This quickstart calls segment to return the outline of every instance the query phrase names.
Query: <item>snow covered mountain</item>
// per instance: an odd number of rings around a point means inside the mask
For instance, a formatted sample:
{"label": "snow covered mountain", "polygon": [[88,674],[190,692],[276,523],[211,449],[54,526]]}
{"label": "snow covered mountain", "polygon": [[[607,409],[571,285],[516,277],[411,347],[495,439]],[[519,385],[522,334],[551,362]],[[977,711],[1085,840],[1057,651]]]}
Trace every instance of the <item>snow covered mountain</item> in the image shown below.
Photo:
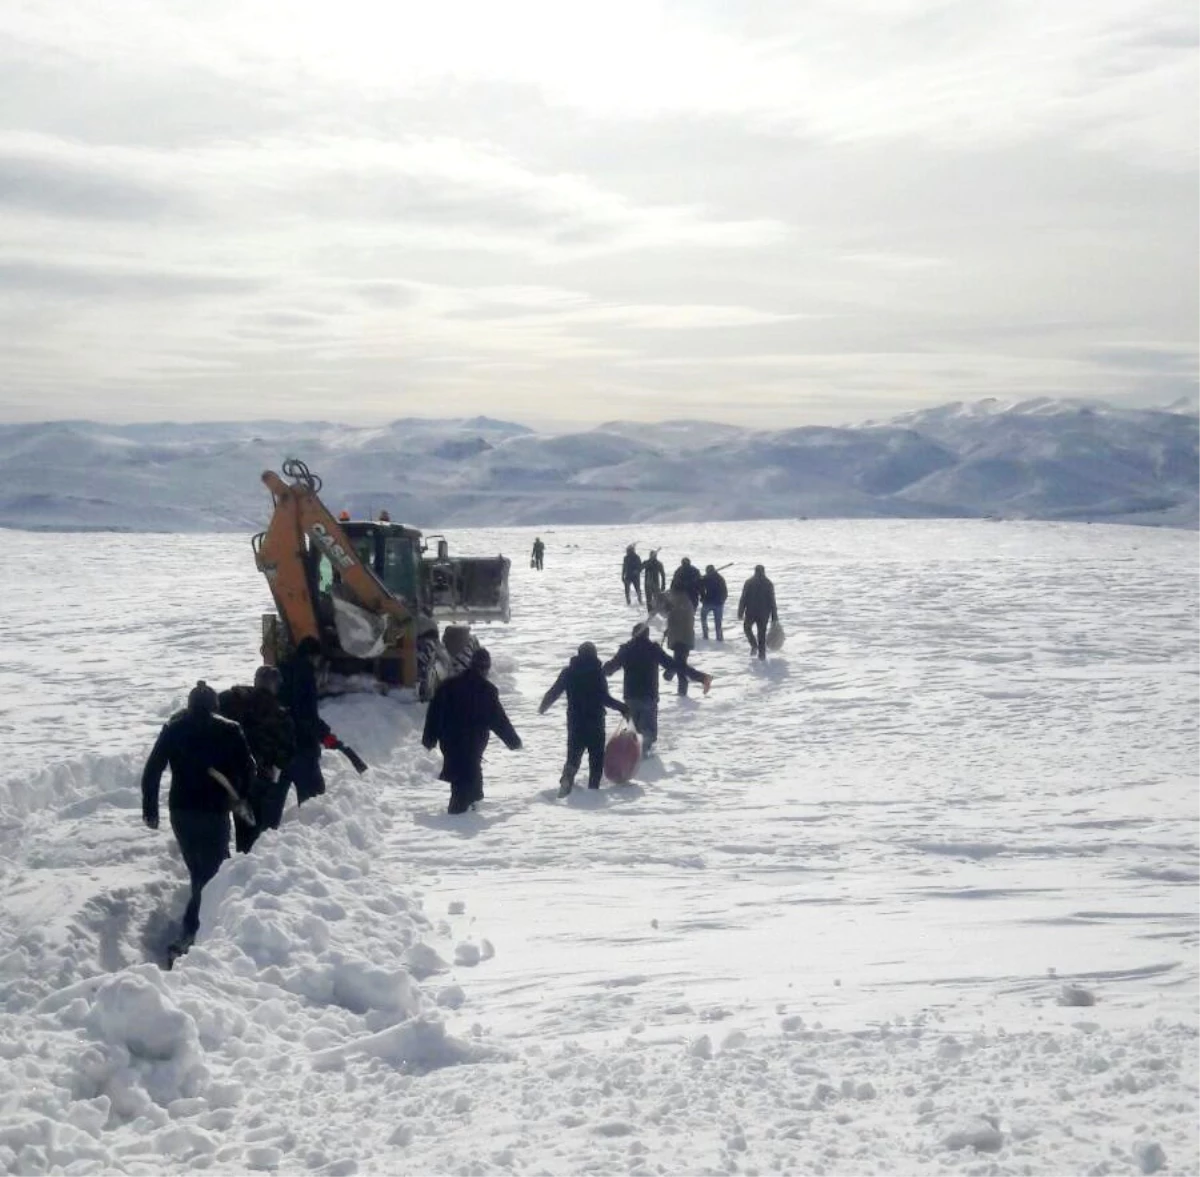
{"label": "snow covered mountain", "polygon": [[848,428],[808,427],[763,432],[706,422],[610,423],[588,431],[552,436],[484,417],[467,420],[400,419],[380,428],[347,427],[332,422],[103,425],[90,422],[60,422],[0,427],[0,509],[7,524],[18,527],[194,531],[242,530],[261,526],[269,503],[257,475],[291,455],[301,457],[326,481],[329,505],[357,513],[382,509],[417,525],[462,526],[837,517],[988,517],[1132,522],[1195,527],[1198,521],[1198,420],[1184,405],[1148,411],[1042,398],[1011,405],[991,401],[952,404]]}

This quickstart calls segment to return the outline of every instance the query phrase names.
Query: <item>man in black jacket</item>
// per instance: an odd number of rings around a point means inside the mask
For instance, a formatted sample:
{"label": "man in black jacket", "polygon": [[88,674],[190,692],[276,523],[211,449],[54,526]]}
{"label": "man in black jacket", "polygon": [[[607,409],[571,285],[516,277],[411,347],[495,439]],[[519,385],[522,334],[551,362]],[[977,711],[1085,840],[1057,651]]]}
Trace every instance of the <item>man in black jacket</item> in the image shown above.
{"label": "man in black jacket", "polygon": [[531,555],[531,566],[539,571],[543,570],[545,545],[541,538],[537,537],[534,542]]}
{"label": "man in black jacket", "polygon": [[320,717],[318,703],[317,669],[321,654],[320,642],[314,636],[307,636],[299,642],[293,655],[281,664],[280,700],[287,709],[294,725],[295,751],[291,761],[281,774],[279,781],[284,799],[291,784],[295,783],[298,805],[327,791],[320,764],[322,745],[331,745],[334,739],[328,726]]}
{"label": "man in black jacket", "polygon": [[723,609],[728,596],[728,590],[726,582],[714,565],[708,564],[700,583],[700,596],[702,604],[700,615],[701,619],[702,635],[707,640],[709,636],[708,619],[710,612],[713,618],[716,641],[723,642]]}
{"label": "man in black jacket", "polygon": [[567,758],[560,780],[560,796],[569,795],[586,749],[589,761],[589,789],[599,789],[603,768],[605,745],[605,708],[612,708],[629,718],[631,708],[611,697],[595,645],[586,641],[558,676],[539,707],[539,714],[544,714],[565,691],[567,698],[567,723],[568,735]]}
{"label": "man in black jacket", "polygon": [[239,853],[247,853],[264,830],[279,827],[287,797],[288,785],[281,780],[281,772],[289,766],[295,753],[294,725],[288,712],[278,701],[281,673],[270,665],[256,669],[253,686],[237,685],[218,694],[218,710],[221,715],[240,724],[255,761],[256,769],[248,800],[255,821],[251,825],[235,815],[234,820],[235,847]]}
{"label": "man in black jacket", "polygon": [[143,820],[150,829],[159,828],[159,795],[162,772],[170,766],[171,783],[168,801],[171,825],[190,877],[191,896],[183,917],[182,938],[172,949],[184,952],[197,931],[202,890],[229,854],[229,814],[236,806],[248,814],[244,801],[256,768],[243,732],[237,724],[216,714],[217,693],[202,680],[190,691],[186,710],[176,713],[162,729],[146,763],[142,778]]}
{"label": "man in black jacket", "polygon": [[744,619],[744,631],[748,641],[760,660],[766,658],[766,634],[768,623],[777,623],[778,619],[775,593],[773,583],[766,577],[764,565],[756,565],[753,576],[745,581],[738,608],[738,619]]}
{"label": "man in black jacket", "polygon": [[522,743],[503,709],[496,687],[486,679],[491,666],[490,652],[481,647],[474,651],[468,668],[440,684],[428,707],[422,741],[427,750],[439,744],[444,758],[440,779],[451,784],[448,814],[461,814],[474,806],[483,796],[482,757],[493,732],[512,750],[520,750]]}
{"label": "man in black jacket", "polygon": [[651,550],[650,555],[643,565],[643,571],[645,587],[645,602],[648,613],[654,614],[659,599],[665,588],[665,571],[662,563],[659,559],[657,550]]}
{"label": "man in black jacket", "polygon": [[701,591],[701,574],[686,555],[673,575],[670,586],[670,590],[684,592],[691,600],[693,611],[699,607]]}
{"label": "man in black jacket", "polygon": [[659,644],[652,641],[648,625],[643,622],[634,626],[631,639],[619,647],[617,653],[601,667],[605,675],[610,676],[619,669],[623,669],[623,693],[630,717],[643,742],[642,755],[649,755],[658,737],[659,670],[675,671],[676,662]]}
{"label": "man in black jacket", "polygon": [[631,603],[631,589],[637,594],[638,603],[642,603],[642,594],[640,584],[640,579],[642,568],[642,562],[635,549],[634,545],[630,544],[627,548],[622,562],[622,578],[627,605]]}

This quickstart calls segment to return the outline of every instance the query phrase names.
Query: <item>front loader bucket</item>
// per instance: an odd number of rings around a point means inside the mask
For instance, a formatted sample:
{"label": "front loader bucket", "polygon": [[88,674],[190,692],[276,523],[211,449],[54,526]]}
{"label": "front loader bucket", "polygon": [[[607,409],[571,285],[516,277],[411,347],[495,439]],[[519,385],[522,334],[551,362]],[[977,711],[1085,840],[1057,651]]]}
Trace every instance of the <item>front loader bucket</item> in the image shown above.
{"label": "front loader bucket", "polygon": [[461,623],[480,621],[499,621],[507,623],[510,619],[509,592],[510,560],[504,557],[448,557],[429,558],[422,560],[422,574],[424,597],[434,617]]}

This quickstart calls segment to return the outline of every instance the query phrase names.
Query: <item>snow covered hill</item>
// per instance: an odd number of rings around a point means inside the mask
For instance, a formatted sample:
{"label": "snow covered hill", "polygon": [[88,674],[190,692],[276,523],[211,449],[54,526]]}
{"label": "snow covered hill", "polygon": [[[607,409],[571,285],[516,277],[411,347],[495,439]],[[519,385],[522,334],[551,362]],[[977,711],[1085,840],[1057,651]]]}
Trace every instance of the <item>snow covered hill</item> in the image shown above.
{"label": "snow covered hill", "polygon": [[977,517],[1114,521],[1196,527],[1198,520],[1198,423],[1195,411],[1121,409],[1096,403],[1039,399],[1010,406],[993,401],[950,405],[848,428],[808,427],[763,432],[692,420],[654,424],[611,422],[590,431],[548,436],[504,421],[403,419],[378,428],[350,428],[332,422],[108,426],[84,421],[0,427],[0,517],[14,527],[183,531],[253,530],[263,524],[269,502],[257,476],[289,456],[301,457],[326,480],[331,506],[359,513],[381,509],[419,526],[489,526],[727,520],[766,518]]}

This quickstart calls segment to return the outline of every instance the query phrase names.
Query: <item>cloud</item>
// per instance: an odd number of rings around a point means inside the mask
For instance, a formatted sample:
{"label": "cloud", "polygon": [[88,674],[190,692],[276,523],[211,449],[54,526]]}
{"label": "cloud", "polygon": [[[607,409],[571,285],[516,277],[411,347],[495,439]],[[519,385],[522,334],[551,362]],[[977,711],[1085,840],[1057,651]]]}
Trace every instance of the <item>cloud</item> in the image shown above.
{"label": "cloud", "polygon": [[961,0],[764,0],[749,6],[645,0],[563,6],[547,0],[384,5],[380,0],[267,0],[186,8],[129,0],[113,9],[67,1],[0,8],[0,332],[22,344],[0,357],[0,415],[78,415],[99,394],[124,414],[327,414],[330,405],[361,419],[438,409],[533,419],[691,412],[737,420],[756,414],[826,422],[973,395],[1070,394],[1144,399],[1194,382],[1197,329],[1197,17],[1175,0],[1011,0],[988,6]]}

